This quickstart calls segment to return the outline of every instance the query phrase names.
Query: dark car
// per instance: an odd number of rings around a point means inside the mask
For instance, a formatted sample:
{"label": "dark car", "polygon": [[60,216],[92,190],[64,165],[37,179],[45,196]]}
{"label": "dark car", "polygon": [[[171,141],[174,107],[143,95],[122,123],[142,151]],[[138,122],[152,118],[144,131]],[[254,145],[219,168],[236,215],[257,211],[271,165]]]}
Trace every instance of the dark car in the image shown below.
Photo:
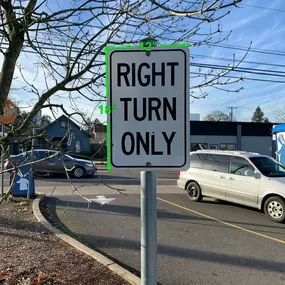
{"label": "dark car", "polygon": [[[38,174],[66,174],[65,167],[70,174],[77,178],[79,178],[88,175],[92,175],[96,172],[96,168],[95,163],[88,160],[78,159],[66,154],[61,154],[54,150],[42,149],[35,149],[34,152],[34,157],[33,161],[39,161],[34,163],[34,172]],[[16,165],[22,164],[30,162],[31,151],[30,151],[16,155],[11,155],[10,158]],[[13,167],[8,158],[4,164],[5,169],[12,169]]]}

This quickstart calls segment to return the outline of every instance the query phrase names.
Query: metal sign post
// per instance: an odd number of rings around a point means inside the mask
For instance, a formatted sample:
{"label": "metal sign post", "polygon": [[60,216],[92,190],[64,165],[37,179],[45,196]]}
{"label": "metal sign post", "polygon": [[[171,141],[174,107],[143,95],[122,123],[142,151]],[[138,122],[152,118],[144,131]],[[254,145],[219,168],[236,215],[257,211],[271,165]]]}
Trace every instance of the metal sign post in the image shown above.
{"label": "metal sign post", "polygon": [[[2,146],[1,148],[1,173],[2,171],[1,176],[1,197],[3,197],[4,193],[4,171],[3,173],[4,167],[4,150]],[[4,125],[3,123],[1,124],[2,128],[2,138],[4,138]]]}
{"label": "metal sign post", "polygon": [[[31,152],[30,161],[32,164],[30,170],[29,181],[29,185],[27,191],[27,199],[30,199],[30,194],[32,191],[31,192],[32,185],[32,181],[34,173],[34,163],[33,165],[34,157],[34,152],[35,142],[35,138],[33,138],[32,141],[32,145]],[[37,135],[36,134],[36,130],[34,126],[33,128],[33,136]]]}
{"label": "metal sign post", "polygon": [[142,171],[140,176],[141,180],[141,285],[153,285],[157,284],[157,216],[156,193],[156,172],[150,171]]}
{"label": "metal sign post", "polygon": [[33,186],[32,185],[32,181],[34,178],[34,164],[32,163],[34,160],[34,151],[36,144],[36,140],[35,136],[37,135],[36,126],[40,126],[41,124],[41,118],[42,114],[41,113],[41,109],[33,119],[33,123],[35,124],[33,127],[33,133],[32,144],[30,161],[32,164],[30,169],[29,182],[29,186],[27,192],[27,199],[30,199],[30,195],[32,191],[31,192]]}

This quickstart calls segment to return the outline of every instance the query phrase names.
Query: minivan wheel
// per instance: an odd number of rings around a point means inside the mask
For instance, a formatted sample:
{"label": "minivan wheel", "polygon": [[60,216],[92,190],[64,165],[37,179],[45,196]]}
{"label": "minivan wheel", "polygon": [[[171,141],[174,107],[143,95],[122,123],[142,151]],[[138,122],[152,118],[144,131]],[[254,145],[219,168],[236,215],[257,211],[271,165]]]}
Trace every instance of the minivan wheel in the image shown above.
{"label": "minivan wheel", "polygon": [[201,201],[203,197],[202,194],[200,186],[195,182],[190,182],[187,186],[186,191],[190,200],[193,201],[197,202]]}
{"label": "minivan wheel", "polygon": [[267,216],[272,220],[276,222],[283,223],[285,220],[285,203],[284,201],[281,197],[277,196],[272,196],[265,201],[264,206],[264,211]]}
{"label": "minivan wheel", "polygon": [[85,172],[84,168],[80,167],[77,166],[77,168],[76,166],[72,173],[74,177],[75,176],[76,178],[80,178],[83,177]]}

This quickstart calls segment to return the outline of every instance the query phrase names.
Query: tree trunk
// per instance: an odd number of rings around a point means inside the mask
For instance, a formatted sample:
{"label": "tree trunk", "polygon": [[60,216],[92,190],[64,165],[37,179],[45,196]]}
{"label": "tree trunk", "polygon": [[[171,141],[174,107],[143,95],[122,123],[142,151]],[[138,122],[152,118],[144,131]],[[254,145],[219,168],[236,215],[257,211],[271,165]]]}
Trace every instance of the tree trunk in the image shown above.
{"label": "tree trunk", "polygon": [[5,53],[0,76],[0,114],[2,114],[5,101],[7,98],[9,94],[13,79],[16,63],[22,49],[24,41],[24,32],[20,32],[20,33],[11,37],[11,42],[9,43],[9,47]]}

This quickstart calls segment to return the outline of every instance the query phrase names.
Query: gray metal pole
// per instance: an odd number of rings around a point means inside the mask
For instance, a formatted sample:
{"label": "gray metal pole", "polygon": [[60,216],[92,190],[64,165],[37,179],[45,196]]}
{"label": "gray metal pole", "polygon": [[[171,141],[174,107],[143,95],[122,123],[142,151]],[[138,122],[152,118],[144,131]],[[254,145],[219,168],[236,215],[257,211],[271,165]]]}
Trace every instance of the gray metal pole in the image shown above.
{"label": "gray metal pole", "polygon": [[[2,170],[1,177],[1,197],[3,197],[4,193],[4,175],[3,171],[4,167],[4,150],[2,146],[1,148],[1,172]],[[2,122],[1,126],[2,124],[2,138],[4,138],[4,125]]]}
{"label": "gray metal pole", "polygon": [[[27,190],[27,199],[30,199],[31,187],[33,176],[34,165],[32,164],[31,166],[29,178],[29,186]],[[37,139],[33,138],[32,141],[31,155],[30,162],[33,162],[34,158],[34,154],[35,140]],[[37,135],[36,134],[36,130],[34,126],[33,128],[33,136]]]}
{"label": "gray metal pole", "polygon": [[141,171],[141,285],[157,285],[157,216],[156,193],[156,172],[148,171]]}

